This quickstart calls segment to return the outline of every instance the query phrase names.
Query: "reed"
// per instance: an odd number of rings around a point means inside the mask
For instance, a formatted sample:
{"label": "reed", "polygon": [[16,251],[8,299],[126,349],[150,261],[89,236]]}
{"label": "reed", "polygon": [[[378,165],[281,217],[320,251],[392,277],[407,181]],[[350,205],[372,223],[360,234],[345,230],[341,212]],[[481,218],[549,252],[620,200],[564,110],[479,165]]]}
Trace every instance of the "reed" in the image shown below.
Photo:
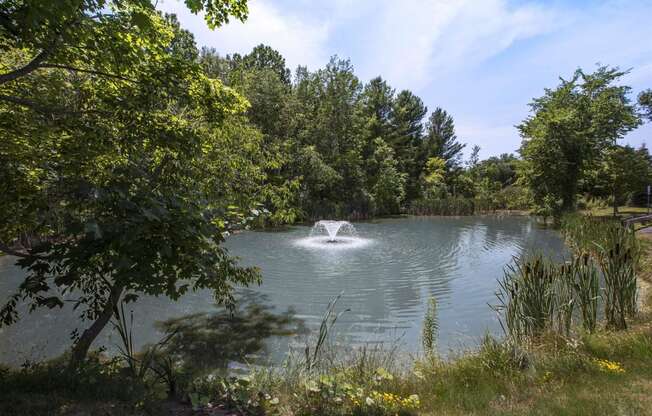
{"label": "reed", "polygon": [[427,357],[435,357],[437,353],[437,336],[439,328],[439,323],[437,315],[437,303],[435,297],[430,297],[427,310],[424,319],[422,330],[422,346]]}
{"label": "reed", "polygon": [[598,272],[595,263],[587,251],[583,253],[575,256],[569,266],[572,270],[574,275],[573,284],[573,289],[579,309],[581,313],[583,328],[592,334],[596,328],[597,319],[598,301],[600,297],[600,289]]}
{"label": "reed", "polygon": [[604,288],[602,292],[605,308],[605,317],[608,327],[614,329],[627,329],[627,318],[631,318],[637,313],[637,270],[641,252],[639,243],[633,231],[614,220],[599,219],[574,215],[568,215],[562,221],[562,230],[567,240],[568,244],[574,252],[589,255],[599,264],[604,281]]}
{"label": "reed", "polygon": [[576,294],[574,287],[577,271],[574,262],[569,262],[558,265],[553,265],[550,270],[552,283],[552,310],[554,330],[563,335],[569,336],[572,324],[573,314],[576,302]]}
{"label": "reed", "polygon": [[124,361],[131,377],[135,380],[142,381],[146,380],[149,372],[152,371],[160,375],[157,366],[161,358],[166,357],[161,351],[165,346],[176,334],[175,332],[169,333],[157,343],[153,345],[147,345],[139,353],[135,348],[133,333],[133,328],[134,320],[133,311],[130,311],[130,318],[128,322],[124,308],[124,301],[121,301],[119,305],[114,311],[114,319],[112,322],[114,329],[118,332],[122,345],[117,345],[120,359]]}
{"label": "reed", "polygon": [[493,308],[501,314],[501,324],[506,334],[518,341],[531,337],[541,335],[544,331],[555,332],[564,336],[569,336],[572,329],[576,307],[581,312],[582,326],[589,332],[593,332],[596,327],[598,304],[600,293],[598,272],[594,262],[588,253],[573,256],[572,260],[558,265],[540,254],[530,255],[515,259],[514,263],[507,266],[503,279],[499,283],[498,304]]}
{"label": "reed", "polygon": [[305,365],[307,370],[310,371],[317,366],[322,358],[322,352],[328,339],[329,334],[339,318],[345,313],[350,311],[350,309],[346,309],[336,313],[336,305],[343,295],[343,292],[330,301],[322,318],[316,340],[314,346],[312,347],[307,343],[304,350]]}
{"label": "reed", "polygon": [[499,289],[496,294],[499,304],[492,307],[502,315],[501,324],[505,333],[515,340],[521,340],[525,338],[538,335],[548,328],[553,321],[555,304],[554,295],[555,291],[553,284],[557,273],[555,266],[550,260],[539,254],[535,254],[515,259],[514,263],[507,265],[504,276],[499,282]]}
{"label": "reed", "polygon": [[612,244],[600,248],[599,259],[605,282],[604,294],[605,304],[605,317],[607,321],[607,326],[614,329],[627,329],[627,318],[631,318],[637,313],[637,291],[636,266],[638,262],[639,252],[637,244],[633,244],[628,234],[629,230],[616,230],[611,237]]}

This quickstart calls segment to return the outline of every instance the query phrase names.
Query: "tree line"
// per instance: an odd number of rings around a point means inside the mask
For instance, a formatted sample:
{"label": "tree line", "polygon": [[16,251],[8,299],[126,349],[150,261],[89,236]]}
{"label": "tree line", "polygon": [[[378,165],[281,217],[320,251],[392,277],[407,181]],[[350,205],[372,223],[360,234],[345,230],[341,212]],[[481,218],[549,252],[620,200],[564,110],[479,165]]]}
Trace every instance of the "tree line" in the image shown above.
{"label": "tree line", "polygon": [[[269,219],[273,225],[328,217],[361,218],[377,215],[424,212],[439,214],[454,214],[501,209],[531,209],[547,216],[558,216],[583,204],[610,202],[616,212],[619,205],[644,203],[645,188],[652,180],[651,157],[645,144],[637,149],[619,144],[619,140],[650,117],[650,91],[641,92],[638,103],[631,102],[631,87],[618,84],[627,71],[603,66],[590,73],[578,69],[572,76],[531,103],[531,113],[517,128],[524,140],[517,154],[505,154],[479,161],[479,146],[473,147],[467,160],[463,160],[464,143],[456,136],[454,118],[441,107],[429,112],[422,99],[409,90],[395,91],[381,76],[364,83],[356,77],[350,61],[333,57],[325,67],[312,72],[301,66],[292,75],[281,54],[268,46],[259,45],[246,55],[221,56],[213,49],[203,48],[196,57],[209,77],[215,77],[244,95],[251,102],[246,117],[261,134],[267,154],[276,154],[274,167],[266,172],[266,193],[261,201],[272,213]],[[468,209],[452,208],[446,201],[469,200]]]}
{"label": "tree line", "polygon": [[271,212],[271,223],[276,224],[316,218],[397,214],[413,200],[436,193],[446,194],[455,187],[455,181],[461,170],[463,145],[456,137],[453,118],[443,109],[437,108],[428,115],[428,109],[420,98],[408,90],[397,91],[379,76],[364,84],[356,75],[350,61],[333,57],[325,67],[312,72],[300,65],[292,74],[281,54],[268,46],[259,45],[246,55],[221,56],[213,49],[202,48],[197,59],[209,77],[217,78],[245,96],[250,104],[246,117],[262,135],[264,151],[273,156],[275,163],[267,170],[266,189],[262,202]]}

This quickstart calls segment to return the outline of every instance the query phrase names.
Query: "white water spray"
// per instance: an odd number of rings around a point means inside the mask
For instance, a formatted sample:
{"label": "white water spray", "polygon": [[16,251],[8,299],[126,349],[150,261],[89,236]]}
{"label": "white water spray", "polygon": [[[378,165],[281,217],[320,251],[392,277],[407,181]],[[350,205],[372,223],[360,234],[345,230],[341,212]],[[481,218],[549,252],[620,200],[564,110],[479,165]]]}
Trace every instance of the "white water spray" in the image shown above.
{"label": "white water spray", "polygon": [[297,240],[296,244],[305,248],[318,249],[338,250],[342,249],[359,248],[368,245],[372,240],[359,237],[355,227],[350,222],[344,221],[322,220],[315,223],[310,233],[309,237]]}

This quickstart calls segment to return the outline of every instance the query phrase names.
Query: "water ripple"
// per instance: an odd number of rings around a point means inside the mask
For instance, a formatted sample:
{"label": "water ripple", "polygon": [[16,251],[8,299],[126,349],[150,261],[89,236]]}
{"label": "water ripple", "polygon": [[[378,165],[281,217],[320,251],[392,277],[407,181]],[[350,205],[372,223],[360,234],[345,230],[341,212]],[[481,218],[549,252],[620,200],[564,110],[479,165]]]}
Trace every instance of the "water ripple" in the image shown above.
{"label": "water ripple", "polygon": [[[476,342],[487,331],[501,333],[496,317],[487,304],[495,301],[496,280],[502,276],[504,265],[523,252],[538,249],[562,255],[564,248],[556,233],[539,229],[527,218],[466,218],[422,218],[392,219],[354,224],[358,235],[337,236],[338,243],[326,242],[331,237],[316,235],[310,237],[311,227],[292,227],[288,232],[246,232],[229,237],[225,243],[230,253],[240,257],[241,264],[260,266],[264,282],[253,291],[264,296],[280,311],[293,307],[309,328],[317,328],[329,301],[343,292],[337,306],[338,312],[348,309],[336,326],[337,338],[349,343],[392,341],[400,337],[405,348],[413,351],[419,349],[422,320],[431,296],[437,299],[440,328],[439,337],[442,352],[463,342]],[[27,316],[18,325],[6,328],[0,338],[0,356],[16,360],[35,348],[46,356],[58,353],[68,344],[67,334],[76,321],[73,313],[59,313],[50,317],[39,312]],[[154,328],[153,321],[212,309],[212,296],[207,291],[184,296],[176,303],[163,298],[144,298],[134,305],[135,316],[141,319],[138,329],[140,343],[156,342],[161,336]],[[0,296],[4,298],[17,286],[23,273],[9,264],[6,258],[0,258]],[[279,351],[290,348],[291,341],[273,343]],[[46,335],[52,332],[64,334],[59,340]],[[106,335],[102,341],[107,346],[116,344]],[[47,327],[57,331],[41,331]]]}

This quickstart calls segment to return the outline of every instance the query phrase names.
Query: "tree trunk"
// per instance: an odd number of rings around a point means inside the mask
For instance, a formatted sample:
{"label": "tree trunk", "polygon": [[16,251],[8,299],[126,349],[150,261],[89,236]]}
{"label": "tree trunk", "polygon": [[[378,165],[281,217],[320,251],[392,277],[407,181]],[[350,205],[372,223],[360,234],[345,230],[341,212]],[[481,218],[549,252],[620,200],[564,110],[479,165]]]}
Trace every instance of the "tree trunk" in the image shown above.
{"label": "tree trunk", "polygon": [[72,353],[69,364],[69,370],[76,370],[85,359],[92,343],[110,320],[123,292],[125,286],[119,285],[115,285],[111,290],[109,297],[105,306],[98,317],[89,328],[84,331],[79,339],[72,349]]}

